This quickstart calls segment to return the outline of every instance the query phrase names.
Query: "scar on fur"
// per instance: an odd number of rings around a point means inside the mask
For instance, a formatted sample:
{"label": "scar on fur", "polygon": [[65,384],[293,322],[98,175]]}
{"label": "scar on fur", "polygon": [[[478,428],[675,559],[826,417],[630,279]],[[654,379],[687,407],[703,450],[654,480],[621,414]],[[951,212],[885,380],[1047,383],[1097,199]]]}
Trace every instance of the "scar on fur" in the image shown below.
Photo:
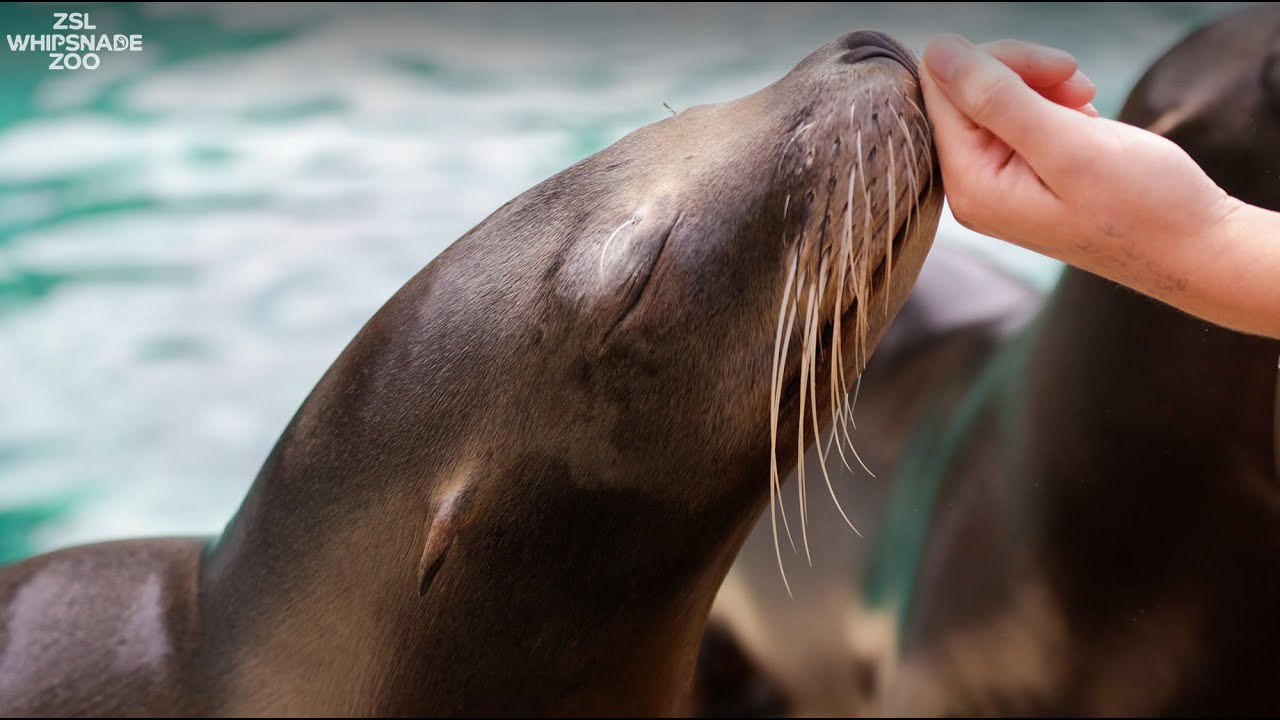
{"label": "scar on fur", "polygon": [[430,586],[442,567],[456,539],[460,525],[462,489],[455,489],[446,494],[438,503],[435,513],[427,522],[424,549],[418,565],[419,595],[425,596]]}

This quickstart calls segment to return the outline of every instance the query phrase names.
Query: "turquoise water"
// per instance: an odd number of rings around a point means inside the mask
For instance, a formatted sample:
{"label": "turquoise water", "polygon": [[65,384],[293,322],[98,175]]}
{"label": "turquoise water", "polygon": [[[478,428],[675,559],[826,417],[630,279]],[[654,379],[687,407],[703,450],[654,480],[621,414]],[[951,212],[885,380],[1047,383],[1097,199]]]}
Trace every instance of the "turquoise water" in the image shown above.
{"label": "turquoise water", "polygon": [[[883,29],[917,48],[934,32],[953,29],[980,40],[1019,36],[1069,48],[1099,85],[1099,109],[1113,113],[1144,67],[1190,28],[1231,8],[1197,3],[1054,5],[866,5],[611,7],[328,5],[59,5],[58,11],[88,10],[98,32],[141,34],[142,52],[104,55],[97,71],[52,72],[44,55],[0,50],[0,557],[108,537],[216,532],[230,516],[287,419],[351,336],[390,294],[445,246],[508,198],[638,126],[664,118],[663,102],[679,107],[742,96],[779,77],[809,52],[849,29]],[[1048,286],[1057,272],[1053,263],[970,234],[947,218],[939,241],[970,245]],[[0,34],[50,32],[52,8],[42,5],[0,6]]]}

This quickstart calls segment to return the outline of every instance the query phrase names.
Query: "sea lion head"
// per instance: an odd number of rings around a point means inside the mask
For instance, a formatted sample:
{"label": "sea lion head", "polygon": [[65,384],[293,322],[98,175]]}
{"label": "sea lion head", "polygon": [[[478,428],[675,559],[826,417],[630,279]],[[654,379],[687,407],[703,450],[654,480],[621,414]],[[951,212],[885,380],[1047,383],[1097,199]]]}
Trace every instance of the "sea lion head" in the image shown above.
{"label": "sea lion head", "polygon": [[[612,712],[674,713],[688,688],[707,611],[729,564],[769,497],[771,464],[782,478],[841,402],[911,287],[935,232],[942,194],[912,55],[883,34],[857,31],[818,50],[771,86],[740,100],[689,109],[630,134],[507,203],[445,250],[383,306],[326,374],[276,447],[210,564],[230,595],[261,587],[290,588],[288,617],[307,617],[306,626],[262,620],[273,614],[245,606],[243,619],[281,658],[336,644],[331,638],[306,644],[327,615],[345,632],[361,617],[362,678],[377,679],[380,712]],[[325,708],[358,691],[333,684]]]}
{"label": "sea lion head", "polygon": [[1266,4],[1233,15],[1195,31],[1156,61],[1141,78],[1127,100],[1118,119],[1165,136],[1183,148],[1225,191],[1249,203],[1270,208],[1280,207],[1280,6]]}
{"label": "sea lion head", "polygon": [[[485,453],[497,432],[525,453],[554,459],[579,483],[665,494],[695,505],[721,496],[729,479],[746,475],[763,486],[774,428],[784,471],[814,434],[813,424],[826,425],[912,285],[934,232],[942,198],[911,53],[880,32],[855,32],[819,49],[778,82],[740,100],[691,108],[639,130],[548,180],[503,207],[433,263],[412,293],[445,337],[432,345],[444,353],[467,352],[457,364],[426,356],[422,373],[467,397],[467,436]],[[521,420],[537,432],[499,430]]]}

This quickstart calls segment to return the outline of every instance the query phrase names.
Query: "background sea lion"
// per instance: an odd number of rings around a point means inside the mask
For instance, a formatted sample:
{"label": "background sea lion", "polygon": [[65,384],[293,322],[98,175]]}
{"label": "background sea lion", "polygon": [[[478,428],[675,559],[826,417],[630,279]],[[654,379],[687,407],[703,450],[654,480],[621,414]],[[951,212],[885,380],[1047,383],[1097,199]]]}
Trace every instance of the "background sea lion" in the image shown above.
{"label": "background sea lion", "polygon": [[[945,461],[901,481],[916,485],[891,503],[923,515],[881,539],[889,547],[927,526],[927,540],[891,599],[906,616],[898,671],[887,699],[889,711],[911,714],[1248,715],[1280,713],[1276,640],[1280,633],[1280,497],[1277,493],[1275,407],[1278,342],[1223,330],[1082,271],[1069,270],[1031,330],[992,362],[1009,368],[988,389],[974,392],[978,421],[964,424],[958,416],[932,436],[931,444],[956,448]],[[1280,9],[1270,6],[1250,10],[1194,33],[1157,62],[1138,83],[1120,115],[1124,122],[1154,128],[1179,144],[1229,193],[1253,204],[1280,210],[1280,82],[1273,71],[1280,51]],[[936,488],[937,500],[928,504],[923,488]]]}
{"label": "background sea lion", "polygon": [[673,714],[686,707],[697,646],[714,593],[747,532],[770,498],[770,465],[785,473],[812,438],[804,429],[838,413],[835,386],[858,373],[910,289],[932,239],[942,200],[910,53],[882,34],[859,31],[822,47],[776,84],[738,101],[689,110],[640,130],[514,199],[456,242],[390,300],[348,346],[285,430],[240,510],[216,545],[190,538],[95,545],[32,558],[0,572],[0,596],[9,617],[0,658],[0,710],[13,714]]}

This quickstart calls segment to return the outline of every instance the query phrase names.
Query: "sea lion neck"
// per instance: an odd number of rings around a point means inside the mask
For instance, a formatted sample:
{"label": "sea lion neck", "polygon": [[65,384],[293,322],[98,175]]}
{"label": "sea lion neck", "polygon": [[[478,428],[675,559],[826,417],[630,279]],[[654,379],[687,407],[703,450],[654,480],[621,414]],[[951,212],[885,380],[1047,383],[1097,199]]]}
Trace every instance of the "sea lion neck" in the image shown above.
{"label": "sea lion neck", "polygon": [[[1136,583],[1131,568],[1140,563],[1150,578],[1177,576],[1167,564],[1177,562],[1180,553],[1171,543],[1186,542],[1189,553],[1196,537],[1209,531],[1245,499],[1253,503],[1275,498],[1274,415],[1277,343],[1213,326],[1114,283],[1082,271],[1068,270],[1033,328],[1026,364],[1025,395],[1019,400],[1027,438],[1052,438],[1022,443],[1017,478],[1035,477],[1039,482],[1022,490],[1029,517],[1037,518],[1033,537],[1061,575],[1062,592],[1076,593],[1108,583]],[[1074,601],[1086,605],[1101,601],[1096,598],[1073,595]],[[1141,514],[1142,533],[1134,533],[1135,514]],[[1170,472],[1152,471],[1155,465],[1178,469]]]}
{"label": "sea lion neck", "polygon": [[[1252,462],[1274,465],[1274,420],[1279,342],[1218,327],[1083,271],[1067,269],[1044,314],[1031,365],[1033,394],[1048,395],[1040,389],[1052,384],[1082,388],[1077,394],[1052,393],[1065,422],[1105,426],[1112,403],[1118,407],[1145,406],[1144,424],[1151,438],[1183,438],[1187,453],[1209,452],[1238,454]],[[1104,322],[1079,322],[1074,316],[1108,319]],[[1145,434],[1141,427],[1125,431],[1130,438]],[[1224,377],[1223,368],[1233,369]]]}
{"label": "sea lion neck", "polygon": [[[724,485],[741,488],[703,505],[643,488],[617,488],[579,477],[558,458],[530,454],[452,464],[444,454],[426,458],[448,469],[423,485],[428,497],[415,499],[393,486],[354,502],[340,490],[368,485],[351,476],[302,496],[309,478],[281,460],[307,440],[292,425],[268,460],[237,517],[207,557],[201,594],[206,628],[214,672],[209,682],[224,711],[278,706],[297,713],[300,702],[317,712],[344,707],[364,707],[392,715],[424,712],[501,713],[517,706],[531,713],[627,711],[645,715],[682,713],[687,698],[669,689],[687,687],[713,595],[766,499],[763,476]],[[439,497],[456,497],[457,538],[423,592],[420,561]],[[316,689],[311,673],[338,662],[345,669]],[[483,693],[498,684],[512,689],[501,698]]]}
{"label": "sea lion neck", "polygon": [[[1240,504],[1261,506],[1277,500],[1274,436],[1277,343],[1215,327],[1096,276],[1069,269],[1032,331],[1026,368],[1025,395],[1018,400],[1025,433],[1016,478],[1037,478],[1035,485],[1020,485],[1029,517],[1038,518],[1032,534],[1063,575],[1062,592],[1083,592],[1107,583],[1136,583],[1130,569],[1140,563],[1150,578],[1177,577],[1169,563],[1177,563],[1181,553],[1173,543],[1187,543],[1186,552],[1192,552],[1196,538],[1239,509]],[[1101,600],[1082,595],[1074,600],[1087,605]],[[1135,515],[1141,515],[1141,533],[1134,532]],[[1177,471],[1153,471],[1156,466]]]}

